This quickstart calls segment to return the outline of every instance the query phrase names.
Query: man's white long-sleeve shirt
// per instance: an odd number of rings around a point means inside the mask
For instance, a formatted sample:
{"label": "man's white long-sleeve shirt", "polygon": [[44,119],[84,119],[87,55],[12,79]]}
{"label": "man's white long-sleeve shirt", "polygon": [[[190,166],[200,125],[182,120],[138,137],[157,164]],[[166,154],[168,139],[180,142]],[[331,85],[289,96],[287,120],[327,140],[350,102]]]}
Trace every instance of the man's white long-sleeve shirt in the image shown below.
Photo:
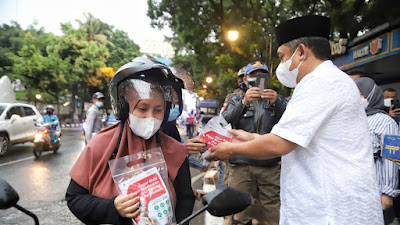
{"label": "man's white long-sleeve shirt", "polygon": [[331,61],[324,61],[314,71],[304,77],[298,84],[282,118],[275,126],[271,132],[298,145],[296,149],[282,157],[281,184],[281,208],[280,225],[308,224],[333,225],[356,224],[360,225],[371,224],[378,225],[383,223],[382,211],[376,176],[367,117],[361,102],[358,88],[351,78],[346,74],[338,69]]}

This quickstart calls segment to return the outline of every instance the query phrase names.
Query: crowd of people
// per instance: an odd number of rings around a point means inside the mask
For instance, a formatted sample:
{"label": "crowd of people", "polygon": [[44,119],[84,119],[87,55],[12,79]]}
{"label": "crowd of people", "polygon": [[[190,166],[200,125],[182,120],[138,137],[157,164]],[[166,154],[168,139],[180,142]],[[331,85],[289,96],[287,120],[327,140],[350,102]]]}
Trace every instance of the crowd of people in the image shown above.
{"label": "crowd of people", "polygon": [[[250,62],[237,72],[238,89],[226,98],[227,104],[220,114],[234,129],[229,131],[233,136],[232,142],[223,142],[212,148],[208,160],[220,160],[220,178],[225,178],[223,184],[250,193],[255,200],[252,206],[239,213],[225,218],[224,225],[276,224],[388,224],[397,222],[395,217],[400,217],[398,199],[399,165],[380,156],[383,134],[399,134],[399,110],[394,103],[398,93],[392,88],[383,90],[371,79],[360,71],[347,74],[336,67],[329,59],[331,55],[329,42],[330,20],[322,16],[306,16],[289,20],[280,24],[276,29],[278,48],[277,52],[281,61],[276,71],[277,78],[284,85],[295,90],[289,100],[281,96],[270,86],[258,86],[258,79],[266,78],[267,83],[270,72],[267,66],[261,61]],[[171,190],[176,221],[180,222],[192,213],[196,193],[192,189],[187,155],[203,152],[206,145],[201,138],[192,138],[193,132],[194,114],[188,117],[187,135],[189,139],[183,142],[175,123],[183,109],[182,95],[183,83],[164,65],[139,57],[119,69],[111,81],[110,87],[111,101],[115,116],[121,122],[100,131],[96,127],[95,122],[91,122],[92,131],[87,134],[88,144],[70,172],[71,180],[66,195],[68,206],[74,215],[86,224],[132,224],[132,218],[139,216],[141,203],[136,193],[125,195],[118,192],[111,175],[108,164],[110,160],[145,151],[160,146],[168,169],[168,182]],[[93,96],[94,107],[88,115],[94,121],[101,117],[96,112],[101,106],[105,96],[97,93]]]}

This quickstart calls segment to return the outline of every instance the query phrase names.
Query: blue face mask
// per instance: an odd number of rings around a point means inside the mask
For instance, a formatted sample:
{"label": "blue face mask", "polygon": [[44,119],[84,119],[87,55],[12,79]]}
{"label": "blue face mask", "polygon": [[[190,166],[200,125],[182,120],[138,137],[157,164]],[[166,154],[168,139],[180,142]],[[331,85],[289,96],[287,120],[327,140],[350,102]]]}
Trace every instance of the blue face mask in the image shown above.
{"label": "blue face mask", "polygon": [[170,110],[168,121],[169,122],[176,120],[180,113],[179,111],[179,107],[177,106],[176,106]]}
{"label": "blue face mask", "polygon": [[256,83],[257,78],[255,77],[252,78],[248,77],[247,76],[247,80],[248,82],[250,87],[254,87]]}
{"label": "blue face mask", "polygon": [[99,101],[98,101],[94,104],[99,108],[100,108],[104,106],[104,103]]}

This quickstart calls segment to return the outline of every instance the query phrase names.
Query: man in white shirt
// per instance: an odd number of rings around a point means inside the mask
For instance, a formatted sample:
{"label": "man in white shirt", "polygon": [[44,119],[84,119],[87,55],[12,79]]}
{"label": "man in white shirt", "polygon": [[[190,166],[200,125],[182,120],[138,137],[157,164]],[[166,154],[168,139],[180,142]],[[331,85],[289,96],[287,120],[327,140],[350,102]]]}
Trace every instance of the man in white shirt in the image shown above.
{"label": "man in white shirt", "polygon": [[230,131],[234,135],[233,142],[239,143],[223,143],[211,149],[209,160],[226,159],[236,155],[242,155],[256,159],[266,159],[282,156],[280,225],[305,224],[357,224],[361,225],[370,224],[383,224],[382,209],[377,184],[369,131],[367,120],[356,85],[349,76],[338,69],[330,60],[330,47],[329,43],[330,19],[320,16],[307,16],[286,21],[277,27],[276,32],[278,47],[278,52],[281,62],[276,71],[278,79],[284,85],[295,89],[292,97],[280,121],[275,125],[270,134],[259,135],[237,130]]}

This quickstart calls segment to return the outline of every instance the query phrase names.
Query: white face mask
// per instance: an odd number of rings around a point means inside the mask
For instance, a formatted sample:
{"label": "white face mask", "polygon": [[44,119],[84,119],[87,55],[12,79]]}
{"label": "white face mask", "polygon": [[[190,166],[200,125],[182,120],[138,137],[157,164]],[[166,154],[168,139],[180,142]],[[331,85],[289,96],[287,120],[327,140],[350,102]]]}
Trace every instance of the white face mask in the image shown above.
{"label": "white face mask", "polygon": [[374,94],[374,92],[377,86],[375,84],[373,88],[371,91],[367,97],[368,98],[361,97],[362,104],[365,110],[366,108],[367,110],[368,104],[369,106],[369,101],[370,101]]}
{"label": "white face mask", "polygon": [[290,68],[292,63],[292,59],[297,51],[299,47],[298,47],[293,54],[290,59],[285,62],[282,63],[282,61],[278,66],[276,72],[278,80],[285,86],[292,88],[296,87],[297,83],[298,70],[300,66],[305,59],[305,58],[301,61],[297,67],[291,71],[288,69]]}
{"label": "white face mask", "polygon": [[384,106],[387,107],[391,107],[392,103],[391,105],[391,101],[394,99],[392,98],[388,98],[384,99]]}
{"label": "white face mask", "polygon": [[129,126],[134,134],[146,140],[153,136],[160,128],[161,125],[163,121],[152,117],[148,118],[139,118],[131,114],[129,114]]}
{"label": "white face mask", "polygon": [[362,104],[365,110],[367,107],[368,107],[369,103],[367,99],[363,97],[361,97]]}

